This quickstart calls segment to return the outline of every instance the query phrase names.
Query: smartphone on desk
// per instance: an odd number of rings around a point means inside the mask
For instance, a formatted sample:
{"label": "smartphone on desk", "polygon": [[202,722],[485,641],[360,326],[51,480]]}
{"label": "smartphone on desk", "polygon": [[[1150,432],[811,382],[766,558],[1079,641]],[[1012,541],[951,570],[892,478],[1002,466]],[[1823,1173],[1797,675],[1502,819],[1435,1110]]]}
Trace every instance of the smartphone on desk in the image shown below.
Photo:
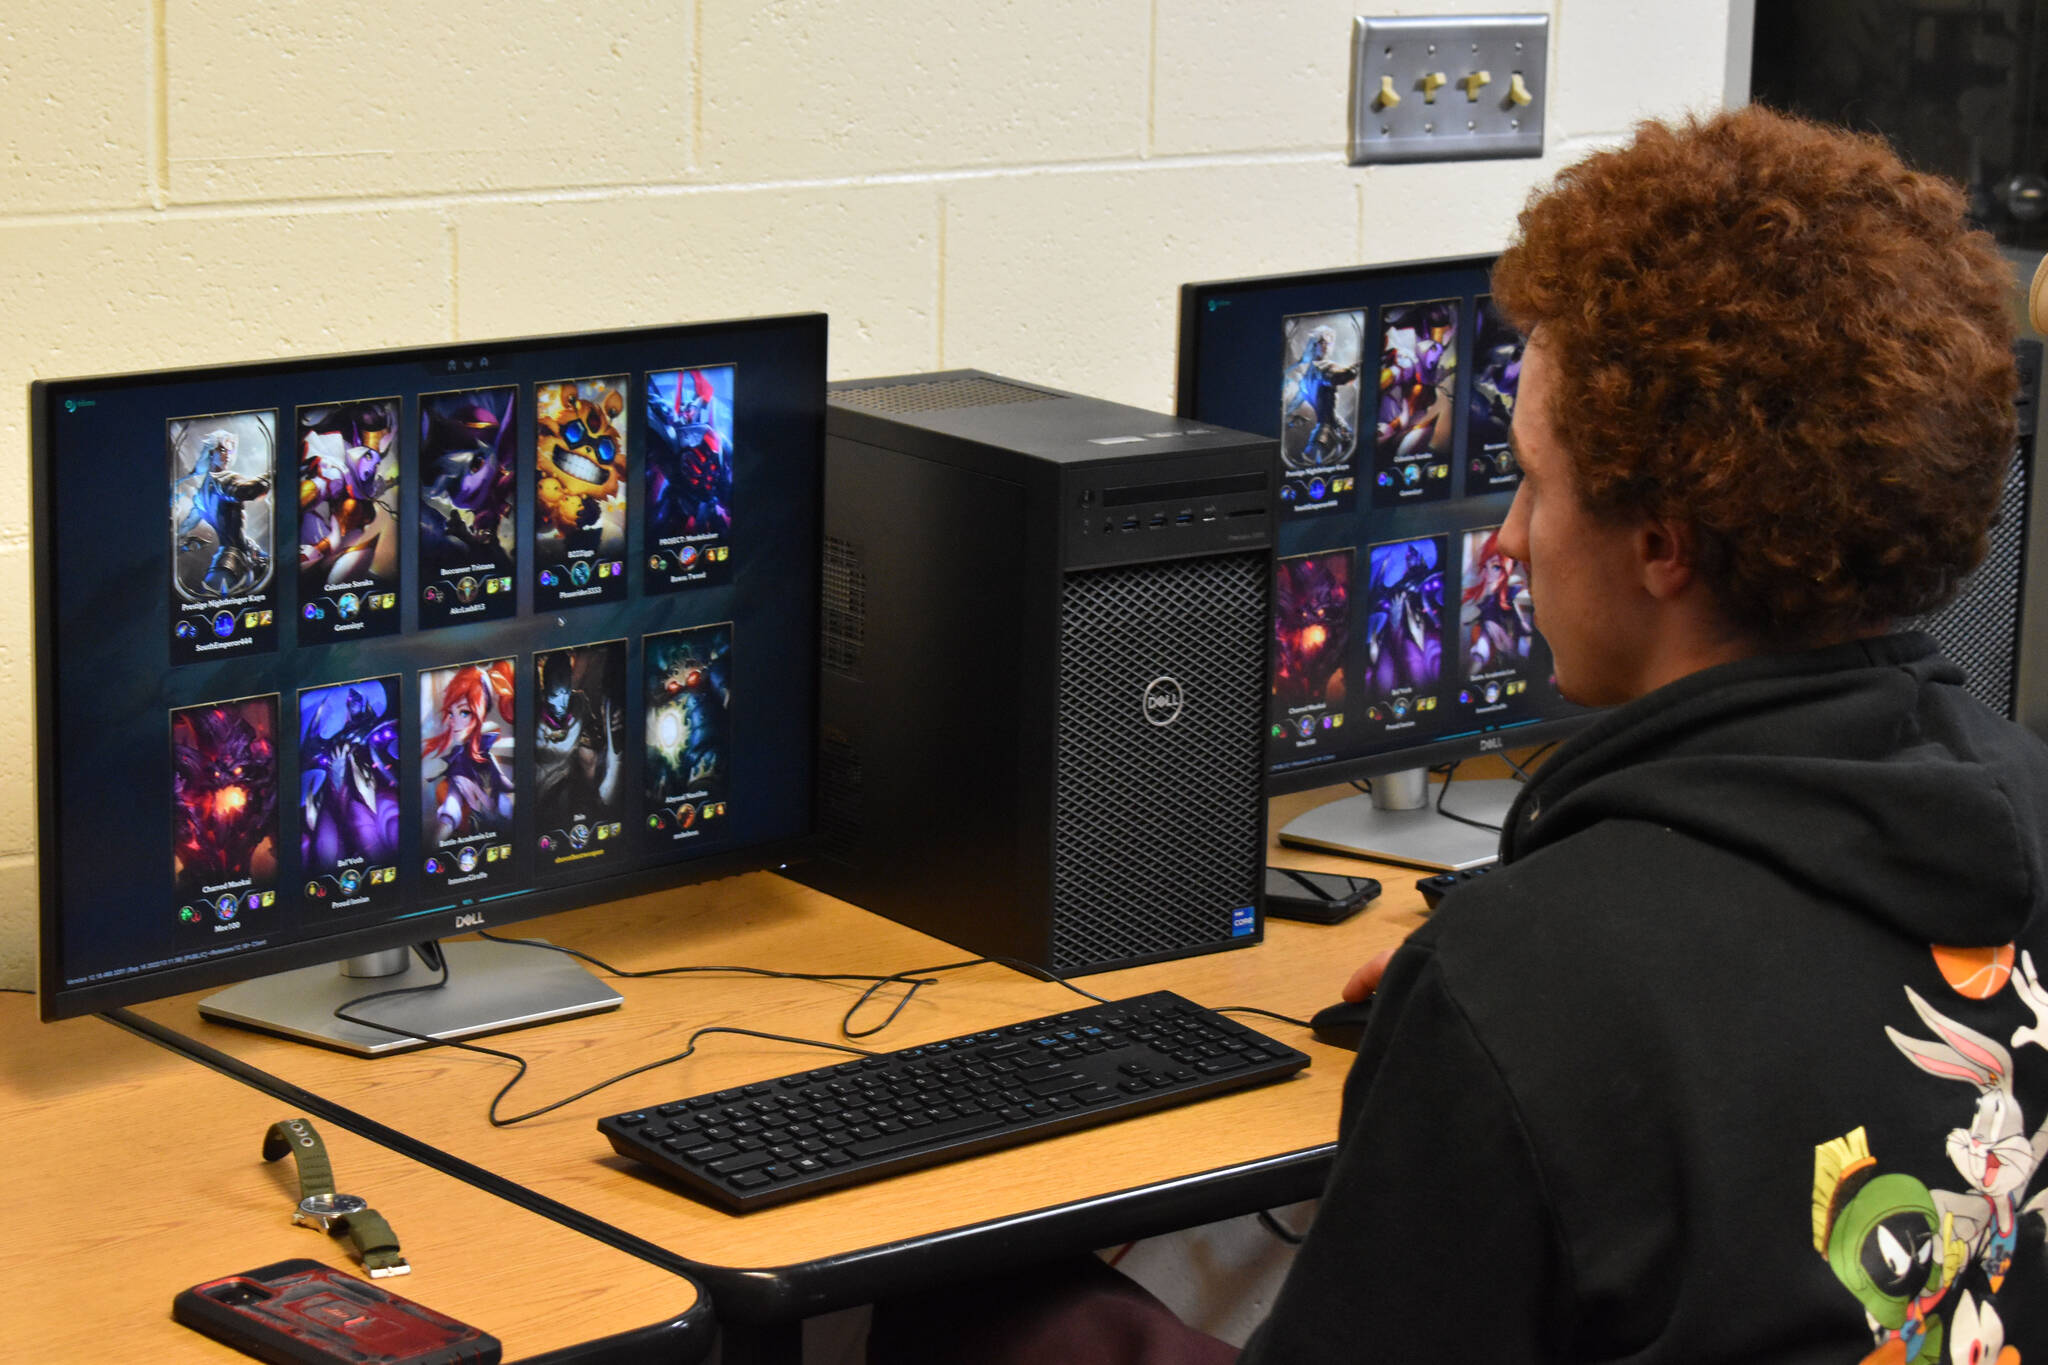
{"label": "smartphone on desk", "polygon": [[197,1284],[175,1296],[173,1318],[259,1359],[287,1365],[497,1365],[502,1349],[496,1338],[378,1286],[313,1260],[298,1258]]}
{"label": "smartphone on desk", "polygon": [[1267,865],[1264,874],[1266,913],[1273,917],[1331,924],[1341,922],[1359,911],[1382,891],[1381,884],[1373,878],[1324,873]]}

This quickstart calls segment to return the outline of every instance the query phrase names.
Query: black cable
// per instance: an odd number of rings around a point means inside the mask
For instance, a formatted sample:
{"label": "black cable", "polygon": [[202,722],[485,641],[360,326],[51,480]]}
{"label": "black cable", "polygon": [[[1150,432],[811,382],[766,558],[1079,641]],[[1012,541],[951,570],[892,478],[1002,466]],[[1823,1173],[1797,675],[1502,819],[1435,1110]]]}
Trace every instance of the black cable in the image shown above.
{"label": "black cable", "polygon": [[1307,1029],[1312,1028],[1310,1022],[1259,1007],[1245,1006],[1215,1007],[1213,1012],[1221,1014],[1246,1013],[1258,1015]]}
{"label": "black cable", "polygon": [[[735,965],[693,965],[637,970],[619,968],[583,951],[539,940],[505,937],[479,930],[479,937],[498,943],[546,949],[581,960],[606,973],[624,979],[645,979],[688,974],[733,974],[832,983],[869,982],[869,986],[848,1010],[841,1026],[844,1037],[866,1037],[887,1027],[922,986],[938,984],[920,972],[885,974],[855,973],[809,973]],[[891,983],[905,984],[908,988],[881,1025],[860,1034],[850,1029],[852,1018],[873,996],[877,989]]]}
{"label": "black cable", "polygon": [[1351,783],[1354,789],[1362,793],[1370,795],[1373,790],[1372,779],[1354,779]]}
{"label": "black cable", "polygon": [[[1515,761],[1509,754],[1502,752],[1499,756],[1517,775],[1517,779],[1525,783],[1532,780],[1532,775],[1524,765]],[[1556,746],[1556,742],[1552,741],[1540,747],[1530,755],[1528,762],[1531,767],[1541,760],[1543,756]]]}
{"label": "black cable", "polygon": [[856,1032],[851,1026],[853,1016],[881,985],[890,980],[926,977],[934,973],[986,964],[1001,965],[1036,976],[1050,983],[1061,986],[1100,1004],[1111,1004],[1110,1000],[1078,986],[1050,971],[1024,960],[992,955],[916,969],[893,977],[879,979],[867,989],[849,1010],[841,1025],[843,1035],[849,1038],[865,1038],[873,1036],[889,1026],[908,1002],[911,993],[906,993],[881,1023],[871,1028]]}
{"label": "black cable", "polygon": [[[931,974],[980,965],[1001,965],[1042,978],[1101,1004],[1115,1003],[1028,961],[998,956],[981,957],[891,974],[817,974],[738,966],[687,966],[633,971],[616,968],[589,954],[543,941],[507,938],[480,931],[481,937],[510,945],[543,948],[583,960],[606,972],[625,978],[645,978],[690,973],[719,972],[827,982],[864,980],[870,983],[841,1020],[842,1034],[849,1039],[868,1038],[890,1026],[919,987],[937,983]],[[547,1114],[627,1079],[693,1056],[700,1039],[710,1034],[727,1034],[828,1049],[868,1058],[888,1055],[845,1044],[728,1026],[708,1026],[691,1033],[681,1051],[613,1075],[576,1092],[517,1115],[499,1116],[501,1103],[526,1076],[530,1063],[519,1054],[458,1040],[444,1039],[348,1013],[373,1001],[445,988],[451,968],[436,944],[420,945],[421,955],[440,976],[435,982],[368,993],[337,1005],[331,1013],[338,1020],[436,1046],[449,1047],[511,1062],[517,1070],[487,1105],[487,1118],[493,1127],[507,1127]],[[851,1028],[854,1016],[880,988],[893,982],[909,986],[882,1022],[860,1032]],[[1236,1006],[1216,1011],[1254,1013],[1308,1029],[1308,1022],[1256,1007]]]}
{"label": "black cable", "polygon": [[1289,1246],[1300,1246],[1305,1238],[1305,1234],[1294,1233],[1288,1230],[1267,1210],[1260,1210],[1256,1216],[1261,1225],[1274,1237]]}
{"label": "black cable", "polygon": [[1454,762],[1431,771],[1443,773],[1444,781],[1440,784],[1435,804],[1435,811],[1441,816],[1496,835],[1502,831],[1500,826],[1469,818],[1444,809],[1444,800],[1459,764]]}
{"label": "black cable", "polygon": [[29,995],[34,995],[38,992],[31,988],[0,987],[0,993],[13,993]]}
{"label": "black cable", "polygon": [[377,1000],[445,988],[450,976],[448,965],[436,950],[433,954],[440,979],[421,985],[373,992],[344,1002],[331,1012],[336,1019],[404,1037],[430,1045],[450,1047],[512,1062],[517,1071],[493,1097],[487,1108],[487,1118],[493,1127],[508,1127],[554,1111],[622,1081],[684,1059],[695,1053],[699,1039],[709,1034],[731,1034],[828,1049],[860,1056],[882,1055],[843,1044],[770,1033],[731,1026],[708,1026],[691,1033],[682,1051],[610,1076],[581,1090],[521,1114],[501,1117],[498,1111],[504,1099],[523,1080],[529,1069],[528,1060],[518,1054],[457,1040],[437,1038],[396,1025],[365,1019],[347,1012]]}

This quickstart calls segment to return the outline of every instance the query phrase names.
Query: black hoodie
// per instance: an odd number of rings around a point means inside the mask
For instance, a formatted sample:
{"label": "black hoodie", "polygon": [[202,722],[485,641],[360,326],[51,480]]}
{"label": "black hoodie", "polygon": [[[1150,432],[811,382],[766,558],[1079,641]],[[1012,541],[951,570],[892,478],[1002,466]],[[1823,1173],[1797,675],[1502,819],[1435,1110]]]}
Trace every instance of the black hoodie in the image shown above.
{"label": "black hoodie", "polygon": [[[2035,1365],[2048,1365],[2048,1268],[2041,1215],[2025,1211],[2048,1140],[2048,900],[2041,873],[2048,830],[2048,746],[1979,706],[1926,636],[1904,635],[1712,668],[1606,714],[1559,751],[1520,794],[1502,838],[1502,869],[1457,891],[1393,959],[1346,1089],[1339,1153],[1318,1219],[1244,1365],[1299,1361],[1941,1362],[2000,1359],[1997,1336]],[[2015,950],[2029,950],[2044,982],[2031,993]]]}

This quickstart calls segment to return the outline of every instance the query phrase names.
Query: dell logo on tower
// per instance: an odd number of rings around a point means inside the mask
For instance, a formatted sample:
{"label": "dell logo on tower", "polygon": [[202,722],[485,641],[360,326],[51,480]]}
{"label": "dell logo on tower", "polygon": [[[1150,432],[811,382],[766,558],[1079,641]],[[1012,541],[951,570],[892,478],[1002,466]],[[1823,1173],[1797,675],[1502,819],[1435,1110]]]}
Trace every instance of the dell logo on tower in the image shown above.
{"label": "dell logo on tower", "polygon": [[1163,675],[1149,682],[1143,694],[1141,708],[1146,720],[1154,726],[1168,726],[1177,721],[1181,714],[1184,700],[1181,685],[1172,677]]}

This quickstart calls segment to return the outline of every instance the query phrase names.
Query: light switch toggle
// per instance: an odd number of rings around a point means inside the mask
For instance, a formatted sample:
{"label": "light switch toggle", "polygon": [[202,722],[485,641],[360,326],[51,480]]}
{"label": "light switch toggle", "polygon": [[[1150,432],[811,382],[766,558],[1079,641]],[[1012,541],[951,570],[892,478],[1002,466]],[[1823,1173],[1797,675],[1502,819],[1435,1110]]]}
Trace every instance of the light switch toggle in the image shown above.
{"label": "light switch toggle", "polygon": [[1449,83],[1447,75],[1440,71],[1427,73],[1422,79],[1421,85],[1424,92],[1425,102],[1431,104],[1435,102],[1436,92],[1445,85]]}
{"label": "light switch toggle", "polygon": [[1527,106],[1533,101],[1533,95],[1526,85],[1520,72],[1512,74],[1508,98],[1515,106]]}
{"label": "light switch toggle", "polygon": [[1392,76],[1383,74],[1379,79],[1379,90],[1374,102],[1376,108],[1383,110],[1392,108],[1400,103],[1402,98],[1395,88]]}
{"label": "light switch toggle", "polygon": [[1458,82],[1465,92],[1469,102],[1477,102],[1479,90],[1490,83],[1491,79],[1489,71],[1479,70],[1469,74]]}

